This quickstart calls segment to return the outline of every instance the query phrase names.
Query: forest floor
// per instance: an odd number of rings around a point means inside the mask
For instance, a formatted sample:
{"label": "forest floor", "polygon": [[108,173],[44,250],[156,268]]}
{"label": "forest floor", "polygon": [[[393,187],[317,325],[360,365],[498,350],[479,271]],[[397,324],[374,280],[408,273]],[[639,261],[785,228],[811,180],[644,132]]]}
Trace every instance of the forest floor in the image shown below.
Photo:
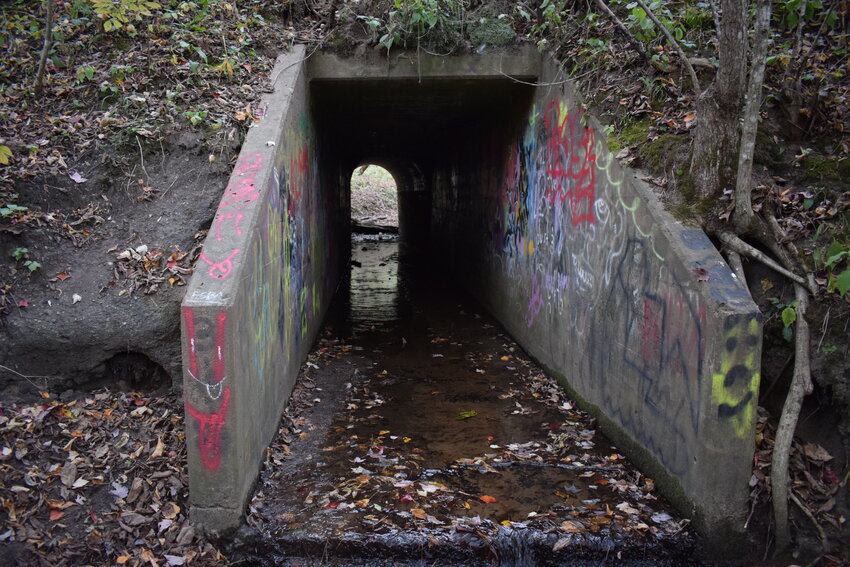
{"label": "forest floor", "polygon": [[[120,364],[94,375],[54,380],[35,372],[20,376],[7,349],[29,328],[71,336],[96,314],[90,306],[101,302],[107,311],[124,301],[128,319],[144,324],[151,313],[177,303],[245,132],[263,111],[257,107],[278,51],[295,42],[352,51],[359,47],[376,48],[366,17],[388,18],[378,2],[344,3],[332,20],[320,1],[313,10],[294,2],[251,0],[235,5],[225,2],[166,2],[136,26],[107,32],[89,3],[59,5],[43,88],[37,95],[34,82],[45,18],[24,1],[4,2],[0,22],[0,206],[0,380],[5,393],[0,412],[0,482],[11,489],[2,497],[0,555],[23,564],[114,563],[136,565],[227,564],[213,546],[195,534],[187,522],[183,439],[181,403],[173,395],[149,393],[165,379],[155,372],[125,377]],[[850,269],[850,166],[847,21],[828,25],[827,9],[804,21],[798,41],[787,12],[778,14],[757,150],[755,207],[773,207],[788,238],[808,260],[821,288],[811,312],[816,389],[804,408],[792,457],[793,521],[802,564],[847,565],[850,432],[850,293],[842,295],[840,277]],[[565,60],[582,62],[570,71],[589,95],[588,102],[611,131],[610,145],[624,163],[640,168],[677,214],[688,216],[683,201],[691,133],[698,126],[693,93],[687,88],[672,48],[657,38],[646,40],[657,60],[673,65],[671,73],[651,69],[610,21],[581,10],[565,11],[558,19],[527,16],[510,2],[472,3],[478,22],[507,19],[513,27],[513,42],[544,42]],[[754,539],[766,555],[770,547],[769,468],[773,429],[793,367],[784,316],[794,297],[787,281],[752,265],[748,269],[751,292],[766,316],[758,445],[752,483]],[[392,195],[387,177],[357,193],[361,181],[355,173],[352,183],[357,215],[389,218]],[[669,19],[685,22],[685,38],[694,45],[710,45],[712,18],[701,2],[687,2]],[[127,392],[92,391],[93,386],[122,380]],[[91,554],[88,544],[110,550],[109,560]],[[464,38],[460,50],[474,50],[479,42]],[[72,353],[51,352],[41,358],[69,359]]]}

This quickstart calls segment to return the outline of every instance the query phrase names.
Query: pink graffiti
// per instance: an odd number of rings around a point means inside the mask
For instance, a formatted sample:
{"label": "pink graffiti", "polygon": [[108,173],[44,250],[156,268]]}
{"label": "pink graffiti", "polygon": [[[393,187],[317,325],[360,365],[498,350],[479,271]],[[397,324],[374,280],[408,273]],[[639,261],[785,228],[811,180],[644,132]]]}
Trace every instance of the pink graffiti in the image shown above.
{"label": "pink graffiti", "polygon": [[233,225],[237,235],[242,235],[242,231],[239,224],[244,217],[245,216],[241,213],[232,214],[229,213],[219,214],[216,223],[216,241],[223,241],[222,230],[222,223],[226,220],[234,219]]}
{"label": "pink graffiti", "polygon": [[240,249],[236,249],[225,259],[219,262],[214,262],[208,259],[202,251],[199,258],[210,266],[208,273],[211,277],[218,279],[224,279],[228,277],[232,271],[233,267],[232,262],[232,258],[240,252]]}
{"label": "pink graffiti", "polygon": [[258,153],[253,153],[240,158],[235,167],[233,173],[235,175],[240,176],[249,171],[257,170],[261,167],[263,160],[262,154]]}
{"label": "pink graffiti", "polygon": [[563,203],[569,198],[572,215],[571,220],[574,227],[583,222],[595,223],[595,217],[593,208],[595,197],[595,171],[596,155],[594,151],[594,131],[590,128],[582,128],[582,111],[562,116],[559,101],[553,100],[548,107],[544,116],[544,124],[549,137],[547,142],[549,167],[546,172],[552,177],[552,183],[547,189],[545,196],[549,204],[554,204],[556,199]]}
{"label": "pink graffiti", "polygon": [[219,209],[223,209],[233,207],[240,210],[250,203],[258,199],[260,195],[255,186],[255,178],[251,176],[240,179],[234,188],[234,183],[229,184],[226,190],[225,197],[219,207]]}
{"label": "pink graffiti", "polygon": [[541,294],[541,287],[537,279],[536,272],[532,275],[531,296],[528,307],[528,313],[526,321],[529,328],[533,325],[534,321],[541,310],[543,306],[543,300]]}
{"label": "pink graffiti", "polygon": [[191,404],[187,399],[185,403],[187,413],[197,420],[199,429],[198,447],[201,461],[208,470],[213,471],[217,470],[221,462],[221,450],[220,445],[222,429],[226,422],[226,418],[231,392],[229,387],[223,386],[226,370],[224,356],[227,314],[221,311],[216,317],[215,333],[212,344],[213,358],[211,369],[211,376],[204,376],[198,360],[199,351],[194,312],[190,308],[184,307],[183,314],[189,346],[189,373],[194,380],[205,387],[207,396],[213,400],[221,399],[218,408],[211,412],[202,412]]}

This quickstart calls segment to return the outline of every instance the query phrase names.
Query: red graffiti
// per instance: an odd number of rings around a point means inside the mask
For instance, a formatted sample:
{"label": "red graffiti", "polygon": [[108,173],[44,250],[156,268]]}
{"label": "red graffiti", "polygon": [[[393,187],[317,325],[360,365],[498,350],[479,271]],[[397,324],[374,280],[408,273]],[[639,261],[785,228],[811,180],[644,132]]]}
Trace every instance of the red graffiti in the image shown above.
{"label": "red graffiti", "polygon": [[289,206],[289,212],[293,213],[297,205],[303,190],[304,181],[309,170],[309,157],[308,148],[305,146],[298,150],[290,160],[290,168],[289,189],[290,193]]}
{"label": "red graffiti", "polygon": [[661,323],[658,319],[658,315],[656,311],[660,308],[657,303],[644,296],[643,309],[643,322],[641,332],[641,355],[644,361],[657,361],[661,352]]}
{"label": "red graffiti", "polygon": [[229,213],[220,213],[216,220],[216,226],[215,230],[216,234],[216,241],[223,241],[222,230],[222,223],[226,220],[234,219],[233,225],[237,235],[242,235],[242,231],[239,224],[244,217],[242,213],[231,214]]}
{"label": "red graffiti", "polygon": [[550,204],[554,204],[556,199],[563,203],[569,198],[572,215],[571,219],[573,226],[585,222],[594,223],[595,177],[596,156],[594,150],[594,130],[582,126],[583,113],[579,111],[563,116],[559,101],[553,100],[548,107],[544,116],[544,123],[548,137],[547,146],[548,150],[547,161],[549,165],[547,172],[552,179],[552,184],[546,189],[545,197]]}
{"label": "red graffiti", "polygon": [[226,259],[219,262],[213,262],[206,257],[203,252],[200,253],[199,258],[210,266],[208,273],[212,277],[219,279],[223,279],[228,277],[232,271],[233,267],[232,262],[232,258],[240,252],[240,249],[235,249]]}
{"label": "red graffiti", "polygon": [[[199,425],[198,447],[201,461],[208,470],[213,471],[217,470],[221,461],[220,444],[222,429],[226,422],[226,418],[231,392],[229,387],[223,386],[226,370],[224,355],[224,345],[226,333],[227,313],[221,312],[216,317],[214,337],[211,344],[207,345],[212,347],[213,357],[211,367],[211,375],[204,376],[199,363],[199,350],[208,350],[199,348],[199,342],[194,313],[190,308],[184,307],[183,314],[189,349],[189,373],[193,380],[204,387],[208,397],[213,400],[222,399],[217,409],[208,413],[202,412],[191,404],[187,399],[185,403],[187,413],[197,420]],[[207,343],[209,338],[205,332],[199,339]],[[202,328],[205,322],[202,318],[201,322]]]}
{"label": "red graffiti", "polygon": [[211,413],[203,413],[191,405],[187,399],[185,403],[186,411],[198,421],[198,446],[200,459],[207,470],[214,472],[219,468],[221,461],[221,435],[223,427],[226,423],[226,416],[230,399],[230,388],[224,386],[222,400],[217,410]]}

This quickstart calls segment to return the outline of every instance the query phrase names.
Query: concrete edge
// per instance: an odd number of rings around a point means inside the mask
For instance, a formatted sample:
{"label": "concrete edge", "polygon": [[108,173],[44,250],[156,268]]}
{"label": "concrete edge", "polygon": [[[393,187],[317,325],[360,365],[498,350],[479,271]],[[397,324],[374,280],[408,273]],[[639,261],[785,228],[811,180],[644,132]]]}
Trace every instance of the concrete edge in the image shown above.
{"label": "concrete edge", "polygon": [[[216,256],[223,250],[250,250],[256,237],[261,207],[268,198],[268,190],[274,174],[275,158],[284,136],[284,127],[295,86],[302,74],[305,46],[295,46],[292,50],[279,56],[272,72],[273,90],[262,97],[258,107],[266,110],[260,122],[249,130],[204,244],[206,255],[198,261],[181,305],[184,316],[181,320],[184,404],[192,399],[199,400],[198,393],[191,392],[196,380],[189,370],[190,352],[195,346],[195,337],[190,335],[185,316],[186,311],[209,317],[228,312],[240,301],[242,282],[247,275],[242,272],[252,264],[240,258],[232,258],[228,263],[215,261],[225,256]],[[204,468],[198,444],[198,428],[186,407],[187,458],[189,466],[191,518],[204,533],[225,533],[238,526],[259,471],[260,457],[250,471],[243,470],[247,464],[226,457],[234,455],[223,448],[221,467],[213,473]],[[223,222],[233,222],[233,213],[228,213],[225,205],[237,197],[246,203],[239,208],[240,230],[216,239],[216,230]],[[262,156],[263,164],[257,171],[239,172],[240,164],[250,164],[255,156]],[[227,376],[238,376],[241,370],[235,367],[235,356],[226,356]],[[228,421],[228,429],[239,429],[234,417]],[[226,277],[216,277],[226,269]],[[229,339],[227,345],[238,344]]]}
{"label": "concrete edge", "polygon": [[539,76],[542,68],[542,55],[532,46],[493,49],[486,52],[460,57],[445,57],[412,51],[391,52],[389,56],[382,52],[373,51],[356,57],[344,57],[334,53],[317,53],[307,60],[307,75],[312,80],[423,79],[465,79],[470,80],[493,79],[533,79]]}

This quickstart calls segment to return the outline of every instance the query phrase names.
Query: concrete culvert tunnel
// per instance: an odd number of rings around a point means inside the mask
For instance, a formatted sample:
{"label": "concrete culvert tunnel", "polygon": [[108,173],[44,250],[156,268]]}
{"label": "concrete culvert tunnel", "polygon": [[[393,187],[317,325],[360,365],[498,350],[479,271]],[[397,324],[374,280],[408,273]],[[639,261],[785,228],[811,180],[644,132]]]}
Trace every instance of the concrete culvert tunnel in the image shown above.
{"label": "concrete culvert tunnel", "polygon": [[760,321],[753,301],[700,230],[683,226],[665,213],[654,195],[608,152],[603,129],[587,114],[557,65],[532,51],[458,57],[405,56],[355,61],[322,54],[307,58],[300,47],[279,59],[274,93],[268,96],[262,121],[249,132],[183,304],[183,352],[192,517],[208,532],[221,534],[238,527],[262,461],[301,366],[316,337],[334,295],[350,266],[350,177],[355,168],[372,163],[388,169],[397,183],[402,254],[432,274],[439,272],[468,291],[569,394],[597,418],[602,429],[708,539],[731,551],[741,538],[752,455],[759,373]]}

